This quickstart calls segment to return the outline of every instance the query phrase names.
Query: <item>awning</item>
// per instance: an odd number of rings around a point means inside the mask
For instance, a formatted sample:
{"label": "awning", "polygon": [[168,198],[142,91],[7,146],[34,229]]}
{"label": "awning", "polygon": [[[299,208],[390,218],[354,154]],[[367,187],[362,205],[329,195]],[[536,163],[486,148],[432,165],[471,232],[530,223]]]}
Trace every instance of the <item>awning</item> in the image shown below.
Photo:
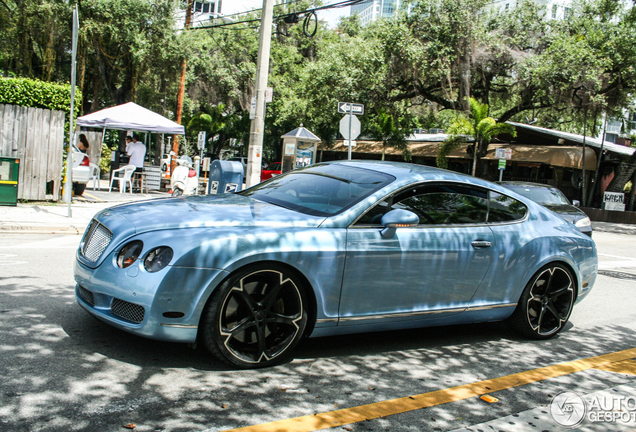
{"label": "awning", "polygon": [[[490,144],[488,154],[481,159],[496,160],[495,154],[496,148],[508,148],[512,150],[511,162],[529,162],[542,163],[554,166],[577,169],[582,169],[583,165],[583,148],[574,146],[539,146],[508,144]],[[596,171],[597,159],[596,154],[593,149],[588,147],[585,153],[585,164],[587,170]]]}
{"label": "awning", "polygon": [[[413,156],[436,158],[439,147],[442,142],[429,142],[427,143],[409,143],[409,147]],[[374,141],[357,141],[357,145],[351,149],[353,153],[377,154],[382,155],[382,143]],[[451,152],[448,158],[469,158],[466,149],[467,145],[463,145]],[[326,151],[344,152],[348,152],[348,147],[344,145],[342,140],[338,140],[332,148]],[[401,151],[391,147],[386,147],[385,155],[402,155]]]}
{"label": "awning", "polygon": [[[490,160],[496,160],[495,153],[496,148],[512,148],[512,162],[523,162],[542,163],[554,166],[576,169],[582,169],[583,147],[569,146],[540,146],[509,144],[490,144],[488,154],[481,159]],[[436,158],[441,142],[431,142],[427,143],[409,143],[409,147],[413,156]],[[357,141],[357,146],[352,149],[352,153],[382,154],[382,143],[373,141]],[[595,171],[597,162],[596,154],[592,148],[586,148],[586,170]],[[451,152],[448,158],[464,159],[471,160],[471,156],[466,151],[467,145],[463,145]],[[342,141],[338,141],[330,151],[347,152],[349,147],[344,146]],[[387,147],[385,155],[402,155],[401,151]]]}
{"label": "awning", "polygon": [[603,143],[600,139],[571,133],[553,130],[525,124],[512,122],[505,122],[512,125],[518,130],[522,129],[534,134],[537,136],[552,137],[556,143],[557,139],[562,139],[566,142],[582,144],[585,139],[586,145],[600,150],[602,144],[604,150],[616,154],[629,156],[633,155],[636,149],[607,141]]}

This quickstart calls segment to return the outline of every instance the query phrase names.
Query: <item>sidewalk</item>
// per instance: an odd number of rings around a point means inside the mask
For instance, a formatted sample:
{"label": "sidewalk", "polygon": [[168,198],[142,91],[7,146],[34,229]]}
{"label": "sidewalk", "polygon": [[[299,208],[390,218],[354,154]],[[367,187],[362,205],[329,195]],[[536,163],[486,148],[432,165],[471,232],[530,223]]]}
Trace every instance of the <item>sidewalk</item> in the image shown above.
{"label": "sidewalk", "polygon": [[94,190],[89,186],[81,197],[73,197],[71,208],[71,217],[68,217],[68,203],[41,202],[19,203],[16,207],[10,206],[0,206],[0,236],[4,233],[76,234],[82,235],[94,215],[104,209],[119,204],[130,202],[171,196],[168,192],[151,191],[147,194],[137,193],[119,193],[118,191],[108,192],[108,181],[102,179],[99,190]]}
{"label": "sidewalk", "polygon": [[592,224],[593,231],[606,232],[621,234],[636,235],[636,225],[604,222],[597,222],[593,221]]}

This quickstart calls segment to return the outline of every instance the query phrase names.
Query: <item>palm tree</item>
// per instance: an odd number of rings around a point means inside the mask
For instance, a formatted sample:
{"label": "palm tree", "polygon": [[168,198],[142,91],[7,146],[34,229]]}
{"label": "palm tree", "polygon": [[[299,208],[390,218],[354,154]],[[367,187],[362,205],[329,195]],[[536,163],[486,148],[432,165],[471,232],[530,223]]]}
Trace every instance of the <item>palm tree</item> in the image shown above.
{"label": "palm tree", "polygon": [[372,138],[382,143],[382,160],[385,161],[385,152],[387,147],[392,147],[402,151],[405,161],[409,159],[410,155],[406,138],[411,132],[413,125],[413,119],[407,115],[396,117],[383,109],[379,109],[377,114],[369,119],[370,120],[366,129],[366,133]]}
{"label": "palm tree", "polygon": [[189,134],[194,135],[201,131],[205,131],[207,136],[206,141],[208,142],[214,139],[215,135],[219,134],[226,128],[227,122],[224,104],[217,104],[219,105],[202,107],[199,113],[198,113],[188,122],[187,129]]}
{"label": "palm tree", "polygon": [[475,143],[473,158],[472,175],[475,176],[476,170],[477,159],[482,157],[487,153],[488,147],[493,137],[500,134],[507,133],[516,137],[516,131],[513,126],[505,123],[499,123],[493,118],[488,116],[489,108],[488,104],[481,104],[475,98],[470,98],[470,117],[468,118],[464,115],[459,115],[455,121],[448,129],[449,137],[443,142],[438,150],[437,159],[437,166],[443,168],[447,168],[447,156],[459,146],[468,142],[468,137],[473,137]]}

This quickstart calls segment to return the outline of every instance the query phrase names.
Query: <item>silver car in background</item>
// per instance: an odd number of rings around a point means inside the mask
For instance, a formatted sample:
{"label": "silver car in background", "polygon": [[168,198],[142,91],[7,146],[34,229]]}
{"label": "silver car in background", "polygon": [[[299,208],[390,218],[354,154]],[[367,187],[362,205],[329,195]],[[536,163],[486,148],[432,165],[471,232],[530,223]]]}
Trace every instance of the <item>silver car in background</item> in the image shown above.
{"label": "silver car in background", "polygon": [[577,227],[585,234],[592,236],[592,228],[590,219],[578,206],[580,205],[578,201],[571,203],[559,189],[553,186],[538,183],[528,182],[505,181],[497,183],[513,191],[542,205]]}

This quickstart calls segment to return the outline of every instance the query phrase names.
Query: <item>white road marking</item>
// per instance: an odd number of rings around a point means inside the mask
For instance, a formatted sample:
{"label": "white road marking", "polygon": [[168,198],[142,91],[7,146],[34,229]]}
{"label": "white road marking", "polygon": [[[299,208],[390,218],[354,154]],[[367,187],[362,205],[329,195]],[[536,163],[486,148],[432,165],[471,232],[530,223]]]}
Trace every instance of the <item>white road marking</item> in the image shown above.
{"label": "white road marking", "polygon": [[9,249],[13,250],[18,249],[70,249],[68,248],[74,249],[78,248],[81,237],[76,235],[65,235],[63,236],[58,236],[45,240],[40,240],[32,242],[20,244],[13,244],[4,246],[0,246],[0,249]]}
{"label": "white road marking", "polygon": [[17,255],[11,254],[0,254],[0,266],[6,266],[22,264],[26,264],[29,262],[23,261],[14,261],[10,260],[10,258],[17,257]]}
{"label": "white road marking", "polygon": [[603,256],[607,257],[623,259],[631,260],[635,259],[632,257],[620,256],[608,254],[602,253],[598,253],[599,258],[600,257]]}

